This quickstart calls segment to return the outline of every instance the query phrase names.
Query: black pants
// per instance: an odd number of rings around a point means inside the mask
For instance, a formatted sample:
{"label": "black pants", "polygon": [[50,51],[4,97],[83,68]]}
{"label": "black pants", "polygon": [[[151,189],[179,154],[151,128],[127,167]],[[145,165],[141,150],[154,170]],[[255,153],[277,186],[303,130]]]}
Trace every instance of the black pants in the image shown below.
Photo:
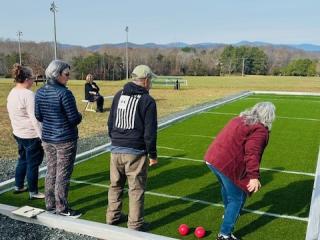
{"label": "black pants", "polygon": [[93,97],[93,101],[96,101],[97,107],[97,111],[102,112],[103,112],[104,98],[104,97],[100,95],[97,95]]}

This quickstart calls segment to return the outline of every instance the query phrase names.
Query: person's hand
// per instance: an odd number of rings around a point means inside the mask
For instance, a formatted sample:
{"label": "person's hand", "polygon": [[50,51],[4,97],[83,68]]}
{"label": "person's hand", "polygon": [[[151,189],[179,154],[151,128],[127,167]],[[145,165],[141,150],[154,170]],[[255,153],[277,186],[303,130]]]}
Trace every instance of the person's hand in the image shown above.
{"label": "person's hand", "polygon": [[259,180],[257,179],[250,179],[249,184],[248,182],[247,188],[249,192],[253,192],[255,193],[261,188],[261,184]]}
{"label": "person's hand", "polygon": [[158,160],[156,159],[149,158],[149,166],[153,166],[158,164]]}

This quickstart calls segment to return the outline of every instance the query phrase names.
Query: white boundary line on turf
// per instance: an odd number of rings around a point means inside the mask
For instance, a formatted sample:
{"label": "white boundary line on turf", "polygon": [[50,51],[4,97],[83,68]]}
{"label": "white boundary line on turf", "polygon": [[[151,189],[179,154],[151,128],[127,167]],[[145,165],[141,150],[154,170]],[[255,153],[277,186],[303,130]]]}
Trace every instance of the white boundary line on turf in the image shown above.
{"label": "white boundary line on turf", "polygon": [[[320,119],[307,118],[291,117],[280,116],[276,116],[276,118],[282,119],[297,120],[314,121],[320,121]],[[204,112],[200,114],[205,114],[222,115],[230,115],[235,116],[240,115],[235,113],[221,112]]]}
{"label": "white boundary line on turf", "polygon": [[320,210],[320,203],[319,205],[320,199],[320,145],[319,147],[317,163],[316,171],[316,175],[314,183],[311,201],[309,213],[309,218],[306,235],[306,240],[319,240],[320,238],[320,215],[319,217]]}
{"label": "white boundary line on turf", "polygon": [[264,94],[281,95],[289,95],[306,96],[320,96],[320,93],[310,92],[299,92],[283,91],[252,91],[253,93],[258,94]]}
{"label": "white boundary line on turf", "polygon": [[[5,186],[8,185],[8,188],[6,188],[0,191],[0,194],[7,192],[13,189],[14,189],[14,185],[15,179],[13,178],[6,181],[0,183],[0,189]],[[95,157],[99,156],[99,155],[103,154],[108,151],[108,147],[110,147],[110,143],[103,145],[103,148],[107,150],[103,151],[102,151],[93,155],[91,155],[83,159],[79,160],[74,163],[74,165],[76,165],[83,162]],[[39,171],[39,178],[43,178],[45,175],[47,168],[45,165],[44,167],[40,168]],[[86,155],[84,154],[80,154],[75,158],[79,159],[84,156]],[[101,146],[96,148],[94,148],[99,150],[102,149]],[[91,153],[94,151],[90,150],[89,153]],[[86,153],[88,152],[83,152]]]}
{"label": "white boundary line on turf", "polygon": [[[288,101],[288,100],[292,101],[292,99],[284,98],[269,98],[266,100],[270,101],[268,100],[273,101],[273,100],[277,101]],[[320,103],[320,101],[318,100],[301,99],[293,99],[296,101],[305,101],[317,103]],[[252,100],[257,99],[264,99],[265,101],[265,98],[257,97],[247,97],[246,99]]]}
{"label": "white boundary line on turf", "polygon": [[174,135],[185,136],[190,137],[188,136],[193,137],[208,138],[214,139],[216,137],[203,135],[193,134],[180,134],[174,133],[176,134],[171,134]]}
{"label": "white boundary line on turf", "polygon": [[[214,203],[202,200],[185,197],[178,196],[166,194],[153,192],[151,191],[146,191],[145,194],[149,195],[162,197],[172,199],[174,199],[186,201],[194,203],[198,203],[206,205],[209,205],[217,207],[224,207],[223,204]],[[308,218],[296,217],[297,216],[284,215],[273,213],[271,213],[243,208],[243,211],[254,214],[268,216],[293,220],[304,221],[308,221]],[[83,181],[75,180],[72,179],[71,182],[81,184],[91,185],[93,186],[105,188],[109,188],[109,186],[104,184],[92,183],[87,181]],[[128,190],[127,188],[126,191]]]}
{"label": "white boundary line on turf", "polygon": [[172,150],[179,151],[185,151],[182,149],[173,148],[162,146],[157,146],[157,148],[164,149]]}
{"label": "white boundary line on turf", "polygon": [[[283,170],[268,168],[259,168],[262,170],[267,171],[271,171],[275,172],[291,174],[300,175],[310,176],[314,177],[316,175],[313,173],[302,172],[294,171]],[[159,155],[158,158],[167,158],[172,159],[185,160],[189,161],[200,162],[205,163],[205,161],[200,159],[196,159],[180,157],[170,156],[163,155]]]}

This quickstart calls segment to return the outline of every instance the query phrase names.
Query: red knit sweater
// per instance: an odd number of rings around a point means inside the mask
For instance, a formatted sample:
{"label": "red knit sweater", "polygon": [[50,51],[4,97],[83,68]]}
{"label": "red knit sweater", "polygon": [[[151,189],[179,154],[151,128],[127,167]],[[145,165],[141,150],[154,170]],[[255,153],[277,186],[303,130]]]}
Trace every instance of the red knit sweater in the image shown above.
{"label": "red knit sweater", "polygon": [[241,117],[235,117],[226,125],[211,144],[208,149],[205,155],[205,160],[216,168],[226,176],[231,179],[233,183],[234,183],[247,193],[249,193],[246,187],[250,179],[257,179],[260,177],[259,170],[260,161],[264,150],[268,142],[269,136],[269,132],[267,128],[261,124],[247,125]]}

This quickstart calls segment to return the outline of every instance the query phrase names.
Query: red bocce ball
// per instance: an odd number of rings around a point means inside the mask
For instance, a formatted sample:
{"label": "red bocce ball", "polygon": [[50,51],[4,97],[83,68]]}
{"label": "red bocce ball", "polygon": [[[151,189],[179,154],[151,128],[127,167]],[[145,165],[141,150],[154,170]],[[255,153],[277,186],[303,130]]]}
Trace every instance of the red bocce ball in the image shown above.
{"label": "red bocce ball", "polygon": [[198,238],[203,238],[204,237],[206,233],[205,229],[201,226],[200,226],[196,228],[194,232],[195,236]]}
{"label": "red bocce ball", "polygon": [[188,225],[184,224],[181,224],[178,229],[178,233],[179,231],[180,235],[185,236],[189,233],[190,229],[189,229]]}

